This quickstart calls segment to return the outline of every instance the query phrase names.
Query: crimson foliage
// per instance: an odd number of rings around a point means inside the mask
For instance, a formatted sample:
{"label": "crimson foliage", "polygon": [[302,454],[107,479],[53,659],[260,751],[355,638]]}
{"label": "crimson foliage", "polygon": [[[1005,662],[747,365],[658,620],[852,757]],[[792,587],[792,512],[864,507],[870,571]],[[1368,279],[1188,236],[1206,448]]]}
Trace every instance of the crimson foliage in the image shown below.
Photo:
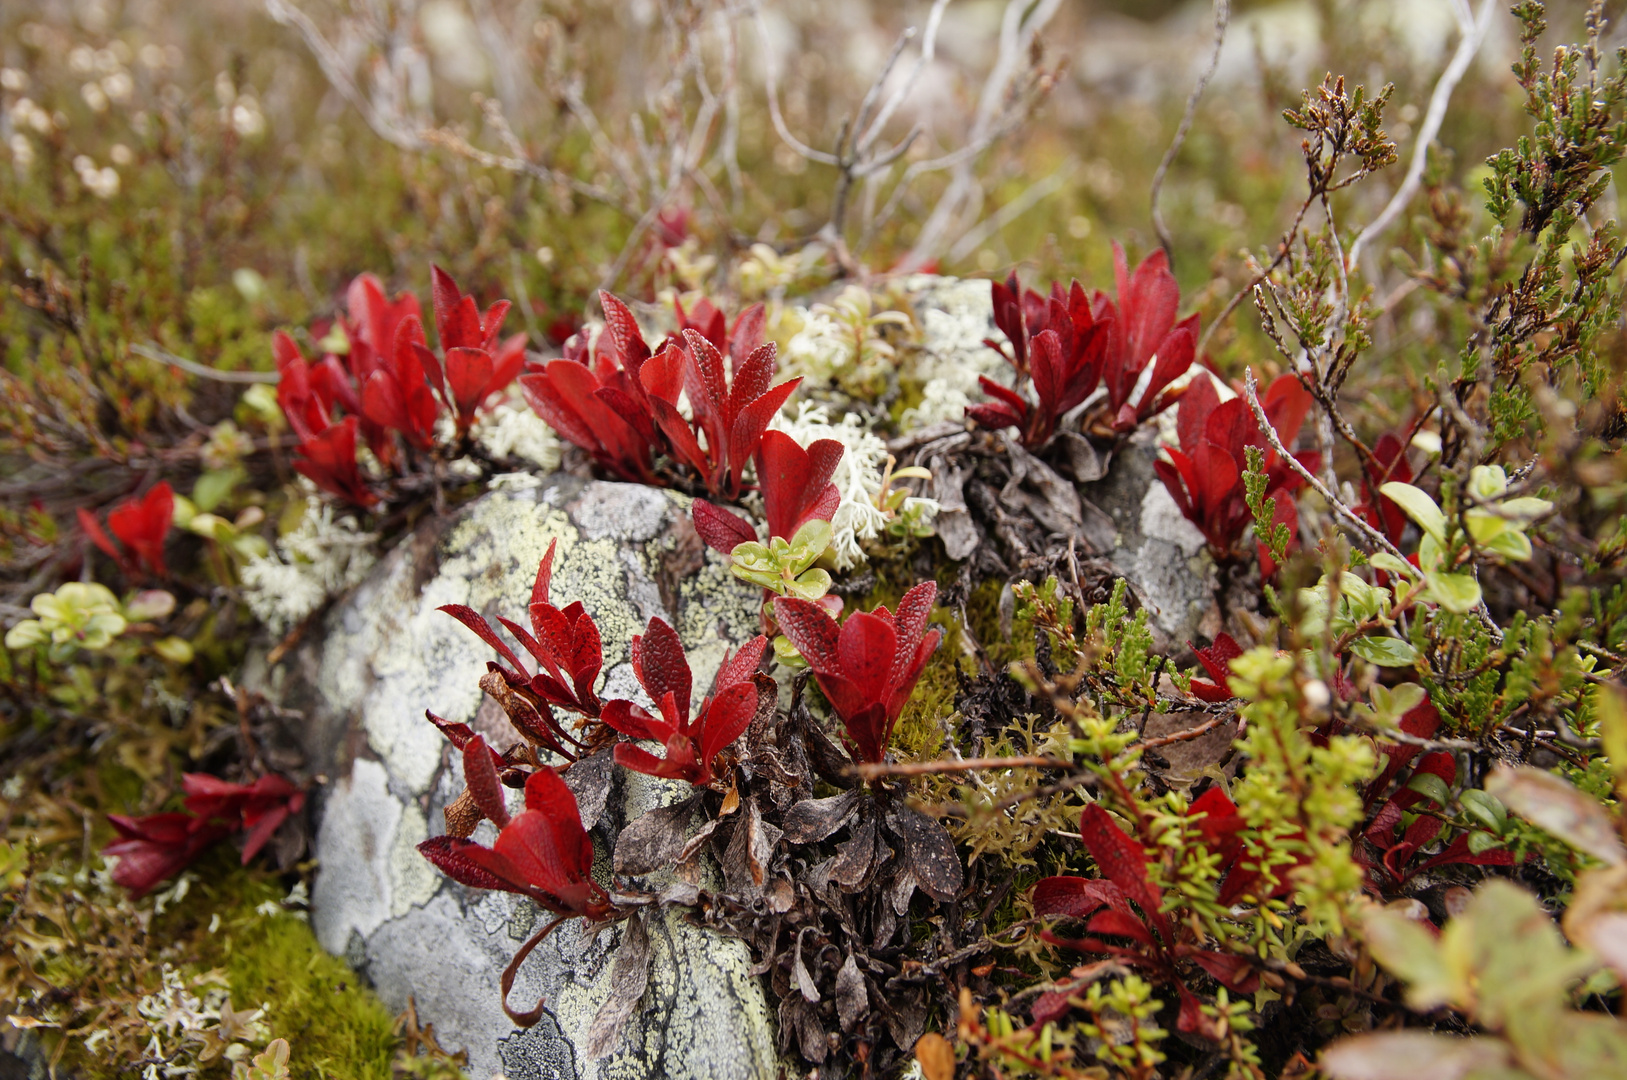
{"label": "crimson foliage", "polygon": [[[599,294],[606,318],[605,330],[592,352],[579,334],[566,343],[563,358],[528,365],[519,382],[529,404],[561,435],[587,452],[603,468],[626,480],[657,484],[656,461],[663,456],[691,474],[711,495],[734,499],[740,492],[744,467],[756,451],[771,420],[800,382],[799,377],[774,386],[775,345],[763,340],[764,317],[760,304],[741,314],[731,334],[722,334],[722,315],[707,304],[699,328],[681,315],[681,330],[652,351],[628,306],[608,293]],[[692,416],[686,419],[677,406],[686,393]]]}
{"label": "crimson foliage", "polygon": [[305,793],[283,777],[268,773],[249,785],[230,783],[206,774],[184,773],[185,811],[163,813],[134,818],[118,814],[107,815],[119,837],[104,847],[103,854],[117,858],[112,879],[138,899],[194,861],[214,844],[238,831],[248,831],[240,861],[246,864],[289,817],[303,808]]}
{"label": "crimson foliage", "polygon": [[[1246,466],[1245,447],[1262,448],[1267,479],[1266,497],[1277,499],[1276,523],[1288,524],[1292,535],[1298,520],[1291,495],[1305,482],[1271,447],[1261,432],[1247,403],[1238,397],[1221,403],[1211,377],[1199,374],[1184,394],[1176,417],[1180,449],[1168,448],[1169,461],[1155,461],[1155,469],[1182,513],[1202,531],[1213,552],[1228,557],[1253,517],[1246,501],[1243,473]],[[1267,390],[1262,403],[1267,417],[1285,447],[1292,447],[1312,403],[1311,395],[1291,372],[1275,379]],[[1310,472],[1320,467],[1320,453],[1304,450],[1294,456]]]}
{"label": "crimson foliage", "polygon": [[[827,439],[816,440],[806,449],[782,431],[766,431],[755,454],[755,465],[764,500],[769,537],[793,538],[800,527],[811,520],[831,521],[840,502],[839,490],[830,480],[846,449],[839,441]],[[701,539],[719,553],[729,554],[739,543],[758,540],[752,525],[734,513],[698,498],[692,506],[693,519]]]}
{"label": "crimson foliage", "polygon": [[108,516],[107,526],[123,545],[123,551],[116,547],[90,511],[82,508],[78,510],[78,522],[88,537],[117,563],[127,576],[134,575],[141,567],[162,578],[167,572],[163,557],[163,545],[173,519],[174,496],[169,481],[160,481],[143,496],[130,498],[113,507]]}
{"label": "crimson foliage", "polygon": [[705,699],[691,721],[692,674],[679,637],[665,621],[652,617],[644,635],[633,637],[630,652],[635,675],[658,709],[657,717],[632,702],[617,699],[606,703],[600,718],[613,729],[633,738],[655,741],[665,747],[664,759],[627,742],[616,745],[613,759],[623,767],[653,776],[685,780],[698,787],[710,784],[717,775],[718,755],[744,732],[763,704],[772,709],[777,693],[771,680],[764,677],[765,687],[752,679],[767,645],[767,637],[758,635],[725,659],[716,677],[712,696]]}
{"label": "crimson foliage", "polygon": [[[1153,252],[1131,273],[1121,246],[1113,244],[1117,300],[1098,290],[1088,296],[1077,280],[1065,291],[1055,282],[1048,297],[1033,290],[1022,291],[1014,274],[1004,283],[992,282],[994,320],[1009,342],[1009,349],[991,341],[1021,376],[1030,377],[1038,405],[982,376],[979,383],[996,401],[967,409],[973,420],[987,428],[1018,427],[1023,445],[1036,450],[1051,440],[1061,416],[1084,402],[1100,384],[1105,390],[1105,413],[1115,431],[1126,431],[1172,404],[1178,394],[1166,392],[1169,384],[1186,371],[1194,360],[1199,323],[1196,315],[1176,323],[1180,291],[1162,250]],[[1157,358],[1139,397],[1131,402],[1146,367]]]}
{"label": "crimson foliage", "polygon": [[872,612],[854,612],[839,626],[822,605],[797,598],[778,597],[772,602],[780,628],[807,661],[820,688],[845,727],[855,760],[872,763],[883,761],[892,730],[925,665],[941,641],[942,631],[925,629],[936,594],[936,582],[927,581],[912,587],[900,600],[896,616],[883,605]]}

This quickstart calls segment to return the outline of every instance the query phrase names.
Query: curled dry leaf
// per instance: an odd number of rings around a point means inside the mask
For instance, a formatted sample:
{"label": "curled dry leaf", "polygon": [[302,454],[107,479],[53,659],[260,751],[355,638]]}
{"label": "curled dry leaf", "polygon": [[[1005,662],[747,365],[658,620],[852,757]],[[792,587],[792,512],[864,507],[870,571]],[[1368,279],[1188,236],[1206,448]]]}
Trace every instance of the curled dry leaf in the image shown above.
{"label": "curled dry leaf", "polygon": [[908,806],[896,805],[887,814],[888,830],[899,838],[916,884],[936,901],[947,902],[955,898],[963,886],[963,869],[954,848],[953,840],[939,822]]}
{"label": "curled dry leaf", "polygon": [[836,978],[836,1006],[842,1029],[846,1032],[852,1032],[865,1017],[869,1004],[864,978],[858,968],[853,954],[849,953]]}
{"label": "curled dry leaf", "polygon": [[600,1008],[590,1027],[585,1052],[590,1061],[601,1059],[614,1049],[621,1033],[647,989],[650,969],[649,939],[644,924],[646,913],[642,912],[626,921],[626,932],[617,952],[611,976],[611,993]]}
{"label": "curled dry leaf", "polygon": [[837,854],[829,870],[829,876],[850,891],[859,887],[868,876],[875,857],[877,827],[873,819],[866,818],[855,827],[851,838],[837,846]]}
{"label": "curled dry leaf", "polygon": [[727,888],[731,893],[753,899],[761,895],[774,850],[782,835],[781,829],[763,820],[756,798],[752,797],[743,801],[728,848],[721,863]]}
{"label": "curled dry leaf", "polygon": [[676,865],[685,846],[685,834],[699,801],[697,796],[678,803],[650,810],[626,826],[617,839],[614,856],[614,869],[620,874],[639,876]]}
{"label": "curled dry leaf", "polygon": [[612,748],[605,748],[574,763],[563,775],[563,779],[576,797],[584,827],[591,829],[599,820],[602,815],[610,793],[614,771]]}
{"label": "curled dry leaf", "polygon": [[811,976],[803,959],[803,943],[806,936],[817,928],[805,925],[798,933],[793,958],[793,973],[798,990],[809,1003],[817,1005],[821,999],[816,982]]}

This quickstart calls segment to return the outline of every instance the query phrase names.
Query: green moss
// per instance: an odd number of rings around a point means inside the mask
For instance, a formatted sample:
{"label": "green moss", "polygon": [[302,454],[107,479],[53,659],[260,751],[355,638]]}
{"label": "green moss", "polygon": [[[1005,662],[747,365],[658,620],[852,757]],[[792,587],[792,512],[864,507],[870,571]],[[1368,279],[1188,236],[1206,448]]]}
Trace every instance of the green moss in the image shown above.
{"label": "green moss", "polygon": [[[194,889],[199,901],[182,905],[173,928],[201,970],[219,968],[226,973],[235,1007],[268,1004],[266,1022],[273,1036],[286,1038],[293,1048],[289,1071],[295,1079],[389,1080],[396,1040],[391,1013],[343,961],[324,952],[307,923],[292,912],[266,915],[255,910],[267,901],[279,904],[288,892],[284,880],[270,873],[234,866],[215,872],[214,862],[235,861],[222,849],[208,866],[200,868],[206,882]],[[220,919],[213,932],[208,929],[216,914]]]}

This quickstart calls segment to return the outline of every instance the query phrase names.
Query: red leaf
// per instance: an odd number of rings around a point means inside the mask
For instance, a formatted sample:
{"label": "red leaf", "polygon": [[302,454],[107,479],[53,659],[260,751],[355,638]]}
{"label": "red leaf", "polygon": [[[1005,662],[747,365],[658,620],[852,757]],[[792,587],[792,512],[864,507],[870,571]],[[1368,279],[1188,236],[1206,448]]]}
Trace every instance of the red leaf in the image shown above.
{"label": "red leaf", "polygon": [[714,694],[731,685],[750,682],[759,665],[768,644],[768,638],[763,635],[758,635],[743,645],[732,655],[727,654],[714,680]]}
{"label": "red leaf", "polygon": [[1089,933],[1128,937],[1144,946],[1152,947],[1155,943],[1152,934],[1141,920],[1121,911],[1110,908],[1094,915],[1087,925]]}
{"label": "red leaf", "polygon": [[1031,898],[1035,914],[1085,918],[1101,908],[1123,900],[1123,895],[1116,885],[1108,881],[1067,876],[1042,878],[1034,887]]}
{"label": "red leaf", "polygon": [[680,716],[687,718],[690,709],[692,674],[680,640],[671,626],[657,616],[649,621],[645,634],[633,637],[630,650],[634,671],[644,689],[658,705],[669,692],[674,695],[676,709]]}
{"label": "red leaf", "polygon": [[460,347],[446,350],[446,378],[459,416],[459,422],[466,426],[490,391],[494,373],[491,355],[483,349]]}
{"label": "red leaf", "polygon": [[511,665],[511,681],[523,681],[528,678],[527,670],[508,646],[498,637],[485,618],[466,605],[452,604],[442,606],[437,609],[450,615],[476,634],[483,641],[497,651]]}
{"label": "red leaf", "polygon": [[615,699],[605,703],[599,718],[613,729],[634,738],[664,743],[672,732],[672,727],[663,720],[652,716],[640,706],[622,699]]}
{"label": "red leaf", "polygon": [[756,530],[740,516],[697,497],[692,504],[692,516],[697,533],[710,548],[728,556],[738,544],[757,540]]}
{"label": "red leaf", "polygon": [[722,689],[706,708],[701,719],[700,762],[708,770],[719,753],[742,735],[756,714],[758,705],[758,688],[753,682],[737,682]]}
{"label": "red leaf", "polygon": [[1140,844],[1123,832],[1098,803],[1092,803],[1085,808],[1081,817],[1081,835],[1086,848],[1106,878],[1114,883],[1129,898],[1137,903],[1150,919],[1159,910],[1162,897],[1148,880],[1146,856]]}
{"label": "red leaf", "polygon": [[482,736],[477,734],[464,745],[462,755],[467,787],[481,813],[501,829],[509,823],[510,818],[492,755]]}

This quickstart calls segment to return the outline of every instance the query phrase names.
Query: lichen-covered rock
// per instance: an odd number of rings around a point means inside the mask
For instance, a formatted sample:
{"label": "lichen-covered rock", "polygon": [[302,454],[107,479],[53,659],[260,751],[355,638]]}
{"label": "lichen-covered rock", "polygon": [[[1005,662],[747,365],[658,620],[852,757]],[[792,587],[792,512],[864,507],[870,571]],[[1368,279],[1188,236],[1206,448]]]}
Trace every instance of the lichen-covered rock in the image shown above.
{"label": "lichen-covered rock", "polygon": [[[778,1075],[773,1028],[744,943],[690,926],[678,913],[652,916],[644,925],[651,959],[648,989],[605,1056],[593,1061],[584,1051],[593,1018],[610,993],[614,958],[627,929],[617,925],[590,939],[577,919],[560,926],[523,964],[510,999],[520,1010],[545,997],[548,1013],[534,1028],[520,1032],[505,1017],[499,1001],[499,974],[541,915],[524,897],[465,889],[440,875],[414,848],[443,829],[443,808],[462,787],[461,760],[423,715],[426,708],[509,743],[505,716],[477,687],[492,650],[437,607],[453,602],[522,619],[537,566],[550,541],[558,540],[551,587],[557,603],[581,599],[603,632],[606,695],[642,698],[628,662],[628,641],[658,614],[679,630],[699,687],[707,684],[728,649],[757,633],[758,593],[735,580],[694,534],[682,496],[645,487],[552,476],[500,485],[445,521],[426,523],[383,558],[361,585],[326,617],[322,630],[265,678],[270,690],[308,716],[306,753],[329,781],[321,805],[311,919],[322,945],[347,957],[392,1008],[405,1008],[410,997],[444,1046],[468,1050],[470,1076],[531,1080],[681,1077],[750,1080]],[[588,825],[601,851],[597,871],[607,879],[610,842],[627,819],[678,794],[678,787],[616,770],[609,799]],[[489,823],[475,837],[491,841]]]}
{"label": "lichen-covered rock", "polygon": [[1215,563],[1206,550],[1203,534],[1185,518],[1152,468],[1157,453],[1151,430],[1143,430],[1118,450],[1101,480],[1081,486],[1082,493],[1112,519],[1118,533],[1107,557],[1113,566],[1137,589],[1139,600],[1149,611],[1149,624],[1159,648],[1178,648],[1188,639],[1211,638],[1222,629],[1216,600]]}

